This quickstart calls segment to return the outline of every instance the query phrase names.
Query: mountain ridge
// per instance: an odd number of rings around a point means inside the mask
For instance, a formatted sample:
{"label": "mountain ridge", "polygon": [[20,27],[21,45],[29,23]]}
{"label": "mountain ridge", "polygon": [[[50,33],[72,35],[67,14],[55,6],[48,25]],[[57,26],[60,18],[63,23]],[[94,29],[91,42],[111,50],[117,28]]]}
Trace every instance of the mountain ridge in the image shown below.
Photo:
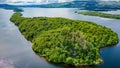
{"label": "mountain ridge", "polygon": [[119,2],[117,1],[71,1],[71,2],[57,3],[48,4],[38,5],[29,5],[25,6],[27,5],[17,6],[20,7],[34,7],[47,8],[78,8],[86,10],[102,10],[100,11],[105,10],[116,10],[120,9],[120,0]]}
{"label": "mountain ridge", "polygon": [[[33,4],[25,5],[27,4],[19,5],[13,5],[7,4],[8,6],[7,5],[7,9],[9,5],[10,8],[12,6],[13,7],[20,8],[31,7],[46,8],[77,8],[85,10],[89,10],[100,11],[115,10],[119,10],[120,8],[120,1],[98,1],[92,0],[94,1],[74,1],[61,3],[57,3],[45,4]],[[3,4],[0,4],[0,6],[1,5]],[[4,3],[3,5],[5,5]],[[1,6],[0,7],[3,8]]]}

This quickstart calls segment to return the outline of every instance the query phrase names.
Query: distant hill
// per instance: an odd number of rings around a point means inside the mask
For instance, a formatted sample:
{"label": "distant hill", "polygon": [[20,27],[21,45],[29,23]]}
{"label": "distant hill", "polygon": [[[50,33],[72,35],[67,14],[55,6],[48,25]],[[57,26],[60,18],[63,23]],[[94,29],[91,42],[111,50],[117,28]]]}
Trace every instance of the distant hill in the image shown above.
{"label": "distant hill", "polygon": [[116,10],[120,9],[120,1],[100,1],[91,0],[87,1],[74,1],[70,2],[58,3],[44,4],[36,4],[38,5],[33,4],[25,5],[27,4],[23,5],[13,5],[15,6],[11,5],[7,5],[7,6],[12,7],[23,7],[21,8],[26,7],[33,7],[46,8],[77,8],[87,10],[101,11],[110,10]]}
{"label": "distant hill", "polygon": [[115,9],[113,10],[120,9],[120,1],[72,1],[72,2],[58,3],[49,4],[45,5],[41,5],[41,7],[50,8],[77,8],[84,9],[87,10],[85,9],[90,10],[111,10]]}
{"label": "distant hill", "polygon": [[16,12],[22,12],[23,10],[17,7],[17,6],[5,4],[0,4],[0,8],[11,10],[15,11]]}

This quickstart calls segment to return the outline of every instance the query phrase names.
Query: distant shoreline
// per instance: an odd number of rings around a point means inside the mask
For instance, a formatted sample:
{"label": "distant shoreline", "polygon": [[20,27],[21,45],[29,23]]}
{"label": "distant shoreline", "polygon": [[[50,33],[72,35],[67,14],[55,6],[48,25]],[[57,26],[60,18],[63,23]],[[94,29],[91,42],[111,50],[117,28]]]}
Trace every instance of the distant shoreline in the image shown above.
{"label": "distant shoreline", "polygon": [[100,12],[94,11],[87,11],[83,12],[78,12],[78,14],[80,14],[92,16],[97,16],[106,18],[119,19],[120,19],[120,15],[113,14],[109,14]]}

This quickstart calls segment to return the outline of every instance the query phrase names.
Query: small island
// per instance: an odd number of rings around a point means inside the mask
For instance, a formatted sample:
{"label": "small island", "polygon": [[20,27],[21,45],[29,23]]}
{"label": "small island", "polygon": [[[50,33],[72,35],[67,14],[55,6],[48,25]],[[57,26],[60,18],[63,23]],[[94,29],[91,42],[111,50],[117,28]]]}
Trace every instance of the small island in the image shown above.
{"label": "small island", "polygon": [[109,28],[107,28],[104,26],[99,25],[92,22],[77,20],[73,20],[64,18],[56,17],[35,17],[31,18],[27,17],[23,17],[21,13],[14,13],[10,19],[15,25],[17,25],[20,31],[28,41],[30,41],[33,43],[32,48],[38,55],[43,57],[50,62],[57,63],[63,63],[75,66],[84,65],[94,65],[99,64],[103,61],[102,60],[99,53],[100,48],[111,46],[112,46],[118,43],[118,35],[114,31]]}
{"label": "small island", "polygon": [[23,12],[23,9],[19,8],[14,8],[13,11],[16,12]]}
{"label": "small island", "polygon": [[94,11],[86,11],[84,12],[78,12],[78,14],[88,15],[93,16],[97,16],[106,18],[119,19],[120,19],[120,15],[110,14],[100,12]]}

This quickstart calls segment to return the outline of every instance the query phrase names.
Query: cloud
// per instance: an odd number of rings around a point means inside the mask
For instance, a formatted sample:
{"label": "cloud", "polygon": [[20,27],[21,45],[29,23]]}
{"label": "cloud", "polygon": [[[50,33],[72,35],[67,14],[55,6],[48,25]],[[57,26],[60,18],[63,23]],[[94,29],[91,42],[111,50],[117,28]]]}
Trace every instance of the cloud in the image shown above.
{"label": "cloud", "polygon": [[[8,0],[5,2],[34,2],[34,0]],[[37,1],[39,0],[35,0]]]}
{"label": "cloud", "polygon": [[13,63],[9,60],[4,59],[0,59],[0,68],[14,68]]}

